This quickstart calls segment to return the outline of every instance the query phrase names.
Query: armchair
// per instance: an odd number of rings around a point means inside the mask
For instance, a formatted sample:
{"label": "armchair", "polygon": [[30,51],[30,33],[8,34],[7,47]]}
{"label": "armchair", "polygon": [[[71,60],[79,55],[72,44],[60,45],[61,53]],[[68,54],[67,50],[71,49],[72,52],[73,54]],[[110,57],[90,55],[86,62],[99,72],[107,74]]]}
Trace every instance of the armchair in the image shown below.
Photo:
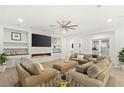
{"label": "armchair", "polygon": [[52,87],[56,85],[56,80],[55,80],[58,74],[58,71],[45,65],[43,65],[44,71],[37,72],[36,68],[37,68],[39,67],[34,67],[34,62],[33,62],[29,60],[23,60],[23,62],[22,62],[16,66],[18,76],[19,82],[22,86],[27,87],[34,87],[39,86],[37,87],[41,86],[50,87],[50,86]]}

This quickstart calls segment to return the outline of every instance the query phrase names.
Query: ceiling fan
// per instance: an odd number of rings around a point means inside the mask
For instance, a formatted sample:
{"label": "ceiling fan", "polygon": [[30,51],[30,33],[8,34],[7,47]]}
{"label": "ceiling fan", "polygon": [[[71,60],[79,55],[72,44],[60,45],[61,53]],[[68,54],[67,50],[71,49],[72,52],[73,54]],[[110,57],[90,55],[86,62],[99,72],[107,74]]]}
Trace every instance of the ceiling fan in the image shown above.
{"label": "ceiling fan", "polygon": [[76,30],[76,27],[79,25],[71,25],[71,21],[57,21],[57,24],[59,25],[50,25],[50,27],[56,27],[59,31],[66,30],[67,31],[72,30]]}

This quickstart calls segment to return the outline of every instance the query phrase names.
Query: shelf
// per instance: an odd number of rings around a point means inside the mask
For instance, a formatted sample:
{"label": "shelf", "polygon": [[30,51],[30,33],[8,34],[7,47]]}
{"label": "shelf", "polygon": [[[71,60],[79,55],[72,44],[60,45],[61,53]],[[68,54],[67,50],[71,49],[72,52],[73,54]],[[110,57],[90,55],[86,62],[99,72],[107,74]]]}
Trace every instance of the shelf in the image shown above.
{"label": "shelf", "polygon": [[8,46],[10,47],[4,47],[4,49],[28,49],[28,47],[14,47],[16,46],[12,47]]}
{"label": "shelf", "polygon": [[8,59],[14,58],[18,58],[29,57],[29,55],[14,55],[12,56],[7,56]]}
{"label": "shelf", "polygon": [[12,54],[10,55],[6,55],[9,56],[18,56],[21,55],[19,56],[24,55],[30,55],[28,54]]}
{"label": "shelf", "polygon": [[28,55],[29,54],[28,49],[29,48],[21,48],[23,47],[19,48],[15,47],[16,48],[11,47],[13,48],[7,47],[9,48],[4,48],[4,53],[9,56],[24,55]]}
{"label": "shelf", "polygon": [[17,41],[11,42],[13,41],[4,41],[4,43],[19,43],[24,44],[28,44],[28,42],[23,42]]}
{"label": "shelf", "polygon": [[61,51],[59,52],[51,52],[54,53],[63,53]]}

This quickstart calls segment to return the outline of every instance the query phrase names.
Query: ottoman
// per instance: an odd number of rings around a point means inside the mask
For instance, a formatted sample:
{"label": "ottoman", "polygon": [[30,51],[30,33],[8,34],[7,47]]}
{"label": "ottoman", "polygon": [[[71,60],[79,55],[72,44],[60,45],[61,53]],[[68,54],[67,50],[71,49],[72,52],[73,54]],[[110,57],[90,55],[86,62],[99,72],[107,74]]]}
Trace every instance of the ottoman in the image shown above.
{"label": "ottoman", "polygon": [[70,61],[68,62],[64,62],[64,61],[61,63],[58,62],[58,63],[53,64],[53,68],[58,70],[59,71],[61,72],[59,73],[64,73],[70,70],[71,69],[76,68],[77,64],[78,64],[77,61],[68,60]]}

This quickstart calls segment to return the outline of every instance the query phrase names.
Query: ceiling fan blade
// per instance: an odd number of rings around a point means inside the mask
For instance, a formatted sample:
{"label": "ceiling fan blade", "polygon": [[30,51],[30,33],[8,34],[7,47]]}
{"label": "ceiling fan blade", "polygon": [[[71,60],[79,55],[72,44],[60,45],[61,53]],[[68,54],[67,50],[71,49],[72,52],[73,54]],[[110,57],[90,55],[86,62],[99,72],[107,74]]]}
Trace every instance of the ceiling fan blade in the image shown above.
{"label": "ceiling fan blade", "polygon": [[69,31],[68,28],[65,28],[66,31]]}
{"label": "ceiling fan blade", "polygon": [[64,25],[66,26],[72,22],[70,21],[69,21]]}
{"label": "ceiling fan blade", "polygon": [[58,20],[57,22],[58,24],[62,26],[64,24],[61,24]]}
{"label": "ceiling fan blade", "polygon": [[50,27],[56,27],[56,25],[50,25]]}
{"label": "ceiling fan blade", "polygon": [[50,25],[50,27],[62,27],[60,26],[54,25]]}
{"label": "ceiling fan blade", "polygon": [[69,25],[71,26],[66,26],[69,27],[77,27],[79,25]]}
{"label": "ceiling fan blade", "polygon": [[76,28],[67,28],[69,29],[76,30]]}
{"label": "ceiling fan blade", "polygon": [[60,31],[64,28],[60,28],[59,31]]}

